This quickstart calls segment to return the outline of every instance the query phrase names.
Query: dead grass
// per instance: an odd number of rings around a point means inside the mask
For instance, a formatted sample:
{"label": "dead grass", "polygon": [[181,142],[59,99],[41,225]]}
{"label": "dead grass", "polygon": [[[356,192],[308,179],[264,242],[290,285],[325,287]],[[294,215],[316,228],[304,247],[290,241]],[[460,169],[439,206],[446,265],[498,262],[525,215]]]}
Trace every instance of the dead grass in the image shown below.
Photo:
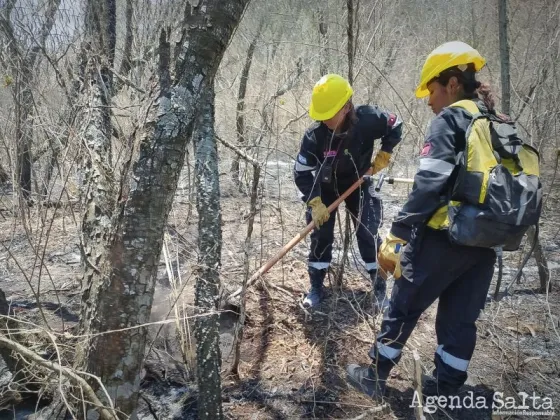
{"label": "dead grass", "polygon": [[[222,320],[223,380],[224,409],[228,418],[355,418],[366,413],[368,418],[414,418],[413,408],[408,407],[412,398],[413,348],[419,352],[425,371],[430,373],[435,346],[435,304],[424,314],[408,343],[401,362],[393,371],[389,382],[390,390],[385,407],[379,412],[376,404],[349,388],[345,381],[345,365],[352,362],[368,363],[367,352],[381,323],[381,316],[371,317],[370,284],[360,270],[360,260],[355,245],[350,258],[351,263],[340,291],[330,287],[330,297],[313,313],[305,312],[297,303],[308,286],[306,263],[308,242],[306,238],[249,291],[245,336],[242,346],[239,382],[227,375],[233,322],[231,318]],[[522,284],[518,285],[513,296],[488,304],[478,323],[478,343],[469,371],[469,387],[485,396],[493,390],[511,394],[522,391],[551,396],[560,404],[559,294],[556,286],[549,297],[535,294],[539,284],[532,260]],[[0,239],[5,246],[0,251],[0,285],[12,303],[16,316],[59,334],[72,333],[79,311],[79,238],[68,209],[44,209],[54,220],[49,236],[39,240],[40,224],[36,223],[31,242],[21,227],[11,218],[0,219]],[[169,265],[162,264],[158,274],[158,288],[152,321],[188,314],[193,303],[192,293],[194,284],[191,268],[196,261],[196,214],[189,212],[189,197],[179,195],[170,218],[168,231]],[[286,178],[273,180],[278,189],[262,200],[255,224],[251,269],[255,270],[303,227],[303,209]],[[247,199],[232,189],[224,181],[222,279],[223,286],[231,291],[240,285],[243,277],[242,256]],[[176,361],[181,361],[175,325],[171,322],[163,328],[151,327],[152,335],[161,334],[153,347],[167,353]],[[544,231],[543,243],[551,266],[551,279],[557,279],[560,260],[560,237],[554,235],[553,221]],[[385,192],[384,234],[406,191],[390,187]],[[167,283],[170,271],[185,284],[180,296],[181,312],[170,311],[172,292]],[[197,391],[189,385],[183,385],[184,398],[191,398],[189,404],[173,402],[186,419],[194,412],[193,394]],[[466,411],[436,414],[433,418],[489,418],[489,412]],[[506,261],[506,277],[515,271],[517,258],[513,253]],[[192,366],[187,366],[186,373],[176,383],[192,378]],[[41,305],[37,305],[30,287],[40,292]],[[164,405],[170,391],[163,388],[160,403]],[[35,273],[27,282],[23,274]],[[35,258],[38,249],[44,258]]]}

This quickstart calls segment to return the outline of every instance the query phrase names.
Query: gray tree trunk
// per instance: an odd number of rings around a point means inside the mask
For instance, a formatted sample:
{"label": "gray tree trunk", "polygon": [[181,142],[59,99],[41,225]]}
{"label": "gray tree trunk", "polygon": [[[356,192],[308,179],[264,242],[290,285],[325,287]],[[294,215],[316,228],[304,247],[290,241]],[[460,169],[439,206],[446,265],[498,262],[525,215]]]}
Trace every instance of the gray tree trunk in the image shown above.
{"label": "gray tree trunk", "polygon": [[134,6],[133,0],[126,0],[125,19],[125,38],[124,42],[123,55],[119,72],[121,76],[127,77],[132,67],[132,49],[134,37],[133,27],[132,22],[133,18]]}
{"label": "gray tree trunk", "polygon": [[33,161],[31,153],[33,142],[34,108],[34,99],[32,89],[36,87],[36,69],[42,56],[41,52],[54,24],[55,16],[59,8],[61,0],[48,0],[43,18],[43,24],[37,34],[32,34],[33,47],[26,47],[28,40],[17,39],[12,20],[12,13],[16,5],[16,0],[7,0],[0,11],[0,32],[7,42],[9,57],[2,56],[3,63],[9,70],[15,81],[11,86],[15,104],[16,126],[16,181],[20,187],[21,195],[27,202],[31,202],[32,182],[32,165]]}
{"label": "gray tree trunk", "polygon": [[319,68],[321,77],[328,73],[329,63],[328,59],[329,55],[327,50],[328,40],[328,25],[327,21],[328,11],[328,2],[323,2],[318,5],[319,9],[318,13],[318,17],[319,25],[318,23],[319,35],[319,42],[321,49],[321,53],[319,59]]}
{"label": "gray tree trunk", "polygon": [[353,71],[354,63],[354,5],[354,0],[347,0],[347,35],[348,73],[348,79],[350,84],[353,84],[354,74],[354,69]]}
{"label": "gray tree trunk", "polygon": [[[87,57],[81,76],[83,80],[81,96],[85,105],[81,117],[85,124],[81,132],[88,149],[83,169],[86,184],[85,211],[82,223],[82,261],[83,265],[82,300],[80,330],[82,334],[89,334],[96,329],[95,322],[103,322],[98,312],[98,303],[101,284],[107,281],[110,267],[107,263],[108,245],[113,232],[112,221],[116,203],[117,195],[111,157],[111,102],[112,78],[108,66],[113,66],[114,46],[106,42],[116,27],[110,27],[109,15],[116,13],[114,0],[88,0],[85,15],[85,40],[82,46],[82,57]],[[87,370],[91,346],[87,345],[77,347],[76,367]]]}
{"label": "gray tree trunk", "polygon": [[[169,32],[162,30],[159,41],[159,90],[151,101],[147,101],[146,120],[142,128],[138,146],[138,155],[121,184],[118,203],[111,187],[114,183],[107,167],[108,157],[102,158],[101,153],[108,150],[107,140],[110,132],[106,128],[104,115],[90,110],[90,119],[95,120],[86,133],[96,134],[96,141],[91,144],[94,160],[88,169],[93,171],[87,199],[87,211],[84,223],[86,275],[84,285],[81,329],[93,337],[80,351],[78,366],[85,366],[88,372],[100,377],[116,407],[126,417],[135,418],[140,381],[140,375],[146,342],[147,328],[135,328],[148,322],[152,306],[156,274],[161,252],[164,231],[184,160],[186,147],[191,137],[199,97],[212,82],[225,49],[248,0],[224,2],[217,0],[200,1],[195,7],[187,2],[181,40],[174,44],[176,55],[173,60]],[[204,360],[216,359],[211,345],[199,348],[199,357]],[[93,87],[92,100],[101,101],[100,91]],[[110,16],[109,10],[97,8],[97,16]],[[208,295],[204,293],[197,299],[202,304],[208,304]],[[103,43],[105,52],[111,53],[107,43]],[[105,7],[114,6],[110,0],[106,0]],[[97,28],[110,27],[102,21]],[[96,80],[110,83],[110,77]],[[205,377],[206,381],[214,383],[214,377]],[[203,245],[210,239],[202,234]],[[208,268],[215,271],[217,267],[209,263]],[[209,296],[215,293],[210,283]],[[212,342],[214,336],[209,331],[208,339]],[[99,392],[100,400],[105,400],[103,393]],[[208,276],[217,276],[216,272],[210,272]]]}
{"label": "gray tree trunk", "polygon": [[540,238],[535,238],[536,230],[532,225],[528,232],[528,241],[531,245],[536,239],[536,242],[534,251],[534,256],[537,266],[539,276],[540,284],[539,293],[546,293],[549,286],[549,291],[551,291],[550,277],[550,273],[547,262],[546,258],[544,255],[544,251],[540,242]]}
{"label": "gray tree trunk", "polygon": [[[15,96],[16,100],[15,112],[16,118],[16,150],[17,156],[16,165],[17,171],[16,178],[18,182],[22,196],[27,202],[31,202],[32,184],[32,161],[31,150],[33,142],[33,96],[28,81],[19,79],[16,83],[16,92]],[[23,74],[30,70],[22,70],[20,75],[23,79]]]}
{"label": "gray tree trunk", "polygon": [[[249,46],[244,66],[242,70],[237,100],[236,115],[236,127],[238,146],[240,146],[245,143],[245,117],[244,113],[245,107],[245,99],[249,74],[255,49],[263,26],[264,21],[261,20],[254,37]],[[235,153],[231,166],[231,175],[233,182],[237,185],[241,186],[240,173],[240,161],[239,156]]]}
{"label": "gray tree trunk", "polygon": [[509,116],[510,113],[510,93],[511,89],[510,82],[510,62],[509,53],[508,30],[507,5],[507,0],[499,0],[499,35],[500,51],[501,73],[501,81],[502,99],[501,104],[502,112]]}
{"label": "gray tree trunk", "polygon": [[198,316],[195,323],[195,335],[197,343],[197,375],[199,392],[198,403],[199,419],[223,419],[221,400],[221,382],[220,378],[221,356],[219,345],[218,303],[219,287],[219,272],[221,249],[221,222],[217,147],[214,134],[214,92],[210,82],[201,97],[199,107],[200,113],[196,126],[195,141],[197,208],[199,216],[198,231],[199,268],[196,282],[195,303]]}
{"label": "gray tree trunk", "polygon": [[[509,48],[508,33],[507,0],[499,0],[499,30],[500,52],[501,76],[501,81],[502,99],[501,104],[502,112],[509,116],[511,109],[511,93]],[[537,264],[540,282],[540,290],[543,294],[549,284],[550,275],[546,258],[539,238],[535,236],[536,232],[535,228],[531,227],[528,232],[528,239],[531,244],[536,241],[534,252],[534,256]]]}
{"label": "gray tree trunk", "polygon": [[[355,40],[354,33],[354,4],[353,0],[347,0],[347,43],[348,65],[348,80],[350,84],[353,84],[354,76],[354,54],[355,50],[354,41]],[[343,281],[343,277],[350,243],[351,226],[350,213],[346,209],[345,216],[344,228],[343,249],[342,256],[340,265],[340,269],[336,275],[335,280],[335,285],[337,289],[341,287]],[[331,216],[331,217],[335,217],[336,213]]]}

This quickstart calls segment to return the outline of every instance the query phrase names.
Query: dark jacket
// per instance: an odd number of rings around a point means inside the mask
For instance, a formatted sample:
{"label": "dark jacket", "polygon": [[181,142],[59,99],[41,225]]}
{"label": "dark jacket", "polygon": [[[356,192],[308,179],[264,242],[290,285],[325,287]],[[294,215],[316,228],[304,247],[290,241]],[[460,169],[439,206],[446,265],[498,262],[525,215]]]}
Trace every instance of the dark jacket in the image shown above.
{"label": "dark jacket", "polygon": [[426,225],[435,211],[439,208],[446,205],[450,197],[450,190],[454,183],[459,153],[465,150],[466,140],[466,131],[472,119],[471,115],[462,108],[454,107],[446,107],[431,122],[420,156],[420,164],[414,179],[412,191],[402,209],[396,217],[391,228],[391,233],[399,238],[409,241],[413,228]]}
{"label": "dark jacket", "polygon": [[[302,200],[306,202],[321,194],[321,189],[328,189],[341,194],[371,168],[371,163],[375,139],[381,139],[381,150],[392,153],[394,147],[401,141],[402,127],[402,122],[396,115],[383,111],[376,107],[365,105],[356,107],[356,121],[348,130],[340,134],[334,134],[325,124],[318,122],[313,124],[304,135],[294,168],[294,174],[295,182],[302,195]],[[323,176],[330,172],[330,182],[322,182]]]}

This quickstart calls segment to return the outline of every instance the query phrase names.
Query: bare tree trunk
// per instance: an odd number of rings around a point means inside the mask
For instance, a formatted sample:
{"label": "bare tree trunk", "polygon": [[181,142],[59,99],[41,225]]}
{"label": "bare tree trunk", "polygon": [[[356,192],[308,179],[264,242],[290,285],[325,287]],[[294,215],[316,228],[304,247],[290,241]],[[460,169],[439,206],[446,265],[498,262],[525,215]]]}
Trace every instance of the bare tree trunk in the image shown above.
{"label": "bare tree trunk", "polygon": [[[134,4],[134,0],[126,0],[125,20],[126,20],[125,26],[126,28],[123,52],[123,55],[119,72],[121,76],[127,77],[132,67],[132,47],[134,38],[132,20],[133,20]],[[118,82],[119,87],[119,88],[122,82]]]}
{"label": "bare tree trunk", "polygon": [[223,419],[221,400],[221,382],[220,378],[221,356],[219,345],[218,301],[219,293],[219,270],[221,251],[221,220],[219,190],[219,180],[217,146],[214,134],[214,90],[209,80],[206,90],[201,96],[199,108],[200,112],[194,137],[195,142],[197,198],[197,206],[199,217],[198,231],[199,269],[196,283],[195,302],[198,316],[195,325],[195,335],[197,343],[197,374],[199,391],[198,404],[199,419]]}
{"label": "bare tree trunk", "polygon": [[54,24],[55,16],[59,8],[61,0],[47,0],[43,23],[38,34],[33,34],[38,41],[30,48],[26,48],[25,42],[21,42],[16,36],[12,22],[12,12],[16,5],[16,0],[7,0],[0,13],[0,30],[8,45],[9,58],[1,57],[4,64],[16,78],[16,82],[12,87],[12,93],[14,97],[16,112],[16,180],[20,188],[22,196],[27,202],[31,203],[32,181],[32,165],[33,161],[31,153],[33,141],[34,100],[32,89],[36,84],[36,69],[41,57],[41,52]]}
{"label": "bare tree trunk", "polygon": [[[83,128],[83,138],[88,150],[84,167],[85,181],[87,188],[85,199],[85,212],[82,222],[82,258],[84,274],[82,282],[82,309],[80,329],[82,334],[88,334],[94,326],[99,298],[97,294],[102,283],[107,282],[107,273],[103,266],[108,252],[107,248],[112,234],[112,221],[117,198],[117,194],[111,159],[111,136],[112,130],[110,105],[111,105],[112,78],[108,66],[113,66],[111,48],[105,41],[115,28],[109,28],[105,17],[111,13],[104,9],[113,7],[112,12],[116,12],[113,0],[87,0],[85,22],[86,30],[86,39],[82,48],[82,56],[89,56],[83,75],[84,79],[82,96],[86,105],[81,119],[87,123]],[[77,361],[81,368],[86,368],[90,346],[86,345],[77,349]]]}
{"label": "bare tree trunk", "polygon": [[507,5],[507,0],[499,0],[499,33],[500,51],[501,73],[502,100],[501,102],[502,112],[508,115],[510,114],[510,93],[511,89],[510,82],[510,64],[509,53],[508,30]]}
{"label": "bare tree trunk", "polygon": [[347,0],[347,43],[348,65],[348,79],[350,84],[352,84],[354,75],[353,73],[354,55],[354,4],[353,0]]}
{"label": "bare tree trunk", "polygon": [[258,187],[260,179],[261,167],[257,164],[253,164],[253,176],[250,203],[250,213],[247,224],[247,234],[244,246],[244,278],[242,287],[239,318],[236,328],[233,347],[234,351],[234,355],[231,368],[231,373],[239,378],[239,365],[241,353],[241,345],[244,333],[244,326],[246,315],[246,294],[247,286],[250,276],[250,257],[251,241],[254,225],[254,220],[257,212]]}
{"label": "bare tree trunk", "polygon": [[[499,29],[500,51],[501,76],[502,96],[501,107],[503,113],[509,115],[511,111],[511,94],[510,67],[508,31],[507,0],[499,0]],[[536,228],[531,226],[527,234],[528,239],[531,244],[535,241],[534,256],[537,264],[540,282],[540,292],[545,294],[550,278],[550,274],[540,239],[536,234]],[[545,72],[544,77],[547,77]]]}
{"label": "bare tree trunk", "polygon": [[471,33],[471,44],[473,48],[477,48],[477,43],[478,39],[477,34],[477,30],[476,23],[478,18],[476,14],[476,11],[477,5],[475,0],[472,0],[470,3],[471,27],[470,25]]}
{"label": "bare tree trunk", "polygon": [[[16,124],[17,176],[17,180],[23,198],[29,203],[31,202],[32,184],[32,164],[31,149],[33,142],[33,97],[29,86],[27,80],[18,80],[15,97],[16,99]],[[30,69],[22,70],[19,77],[27,79],[28,75],[23,76]]]}
{"label": "bare tree trunk", "polygon": [[[354,5],[353,0],[347,0],[347,11],[348,15],[347,26],[347,35],[348,71],[348,79],[350,84],[352,84],[354,75],[353,72],[354,54],[355,50],[354,41]],[[343,282],[343,278],[350,242],[351,226],[350,213],[346,209],[345,216],[344,229],[343,250],[340,269],[335,278],[335,287],[340,288]]]}
{"label": "bare tree trunk", "polygon": [[[245,107],[245,98],[249,74],[256,45],[260,36],[264,22],[265,21],[261,20],[254,37],[249,46],[244,66],[242,70],[237,100],[236,117],[236,129],[238,145],[239,147],[246,142],[245,134],[245,117],[244,113]],[[236,185],[241,186],[240,177],[240,162],[238,154],[235,154],[231,165],[231,174],[232,180]]]}
{"label": "bare tree trunk", "polygon": [[[108,134],[101,111],[90,110],[91,132],[96,132],[98,141],[91,144],[90,149],[96,162],[92,162],[89,169],[97,176],[90,184],[84,228],[87,235],[86,258],[87,273],[84,286],[81,328],[91,339],[79,352],[78,366],[86,366],[88,372],[100,377],[116,408],[126,416],[135,417],[140,381],[140,375],[146,343],[147,329],[141,326],[149,321],[155,286],[155,280],[162,247],[164,231],[185,156],[186,147],[191,137],[199,96],[212,82],[225,49],[232,34],[240,19],[247,0],[238,0],[225,3],[215,0],[206,0],[195,5],[186,4],[183,37],[175,44],[176,56],[172,61],[169,31],[161,31],[159,43],[159,90],[152,101],[147,101],[146,119],[138,144],[138,156],[122,183],[118,204],[109,183],[112,177],[105,165],[99,166],[100,153],[107,149]],[[217,346],[217,341],[209,346],[199,345],[200,360],[214,360],[216,356],[210,351]],[[114,4],[111,0],[105,0],[105,10],[91,6],[97,16],[109,16]],[[217,276],[215,265],[207,264],[208,275]],[[202,240],[204,245],[215,236],[203,233]],[[110,55],[110,43],[103,42],[104,51]],[[111,28],[106,22],[96,22],[99,28]],[[209,327],[208,340],[215,340],[213,329]],[[208,295],[198,296],[198,302],[208,302]],[[94,86],[107,79],[103,78],[90,80]],[[102,100],[97,89],[93,89],[92,97]],[[204,379],[209,383],[215,384],[214,377]],[[98,390],[100,400],[105,401],[105,396]],[[210,285],[208,294],[215,294]],[[200,194],[207,194],[207,190],[200,190]],[[205,342],[202,336],[199,343]]]}
{"label": "bare tree trunk", "polygon": [[10,178],[8,174],[4,168],[3,168],[0,163],[0,183],[4,183],[8,181]]}
{"label": "bare tree trunk", "polygon": [[319,9],[318,14],[319,26],[318,24],[321,52],[319,60],[320,75],[322,76],[328,73],[328,52],[326,49],[328,42],[328,26],[326,18],[328,15],[328,2],[324,2],[319,4]]}
{"label": "bare tree trunk", "polygon": [[540,238],[535,238],[536,232],[535,227],[531,226],[528,232],[528,242],[531,243],[536,239],[536,243],[534,251],[534,256],[537,266],[539,276],[540,284],[539,293],[547,293],[547,287],[549,288],[549,292],[552,290],[550,282],[550,273],[547,262],[546,258],[544,255],[544,251],[540,242]]}

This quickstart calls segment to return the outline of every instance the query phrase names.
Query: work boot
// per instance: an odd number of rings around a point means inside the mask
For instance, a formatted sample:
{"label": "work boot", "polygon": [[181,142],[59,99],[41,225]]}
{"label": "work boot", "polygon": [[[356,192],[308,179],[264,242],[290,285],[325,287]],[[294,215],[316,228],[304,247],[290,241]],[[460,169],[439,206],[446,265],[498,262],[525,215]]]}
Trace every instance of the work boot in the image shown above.
{"label": "work boot", "polygon": [[386,294],[386,282],[383,278],[378,275],[377,270],[372,270],[370,273],[372,284],[373,293],[372,294],[372,302],[375,314],[383,311],[388,305],[388,300]]}
{"label": "work boot", "polygon": [[422,390],[423,396],[429,397],[430,396],[437,396],[441,395],[446,397],[451,396],[458,395],[460,387],[450,385],[444,382],[438,382],[437,379],[432,376],[422,374]]}
{"label": "work boot", "polygon": [[390,369],[378,369],[374,363],[368,366],[362,366],[355,364],[351,364],[347,366],[347,381],[359,391],[373,398],[380,398],[384,395],[386,387],[386,380],[389,375]]}
{"label": "work boot", "polygon": [[308,292],[303,301],[303,305],[307,308],[311,308],[319,304],[323,299],[325,295],[323,284],[327,269],[320,270],[309,266],[308,271],[310,277],[311,287],[310,291]]}

